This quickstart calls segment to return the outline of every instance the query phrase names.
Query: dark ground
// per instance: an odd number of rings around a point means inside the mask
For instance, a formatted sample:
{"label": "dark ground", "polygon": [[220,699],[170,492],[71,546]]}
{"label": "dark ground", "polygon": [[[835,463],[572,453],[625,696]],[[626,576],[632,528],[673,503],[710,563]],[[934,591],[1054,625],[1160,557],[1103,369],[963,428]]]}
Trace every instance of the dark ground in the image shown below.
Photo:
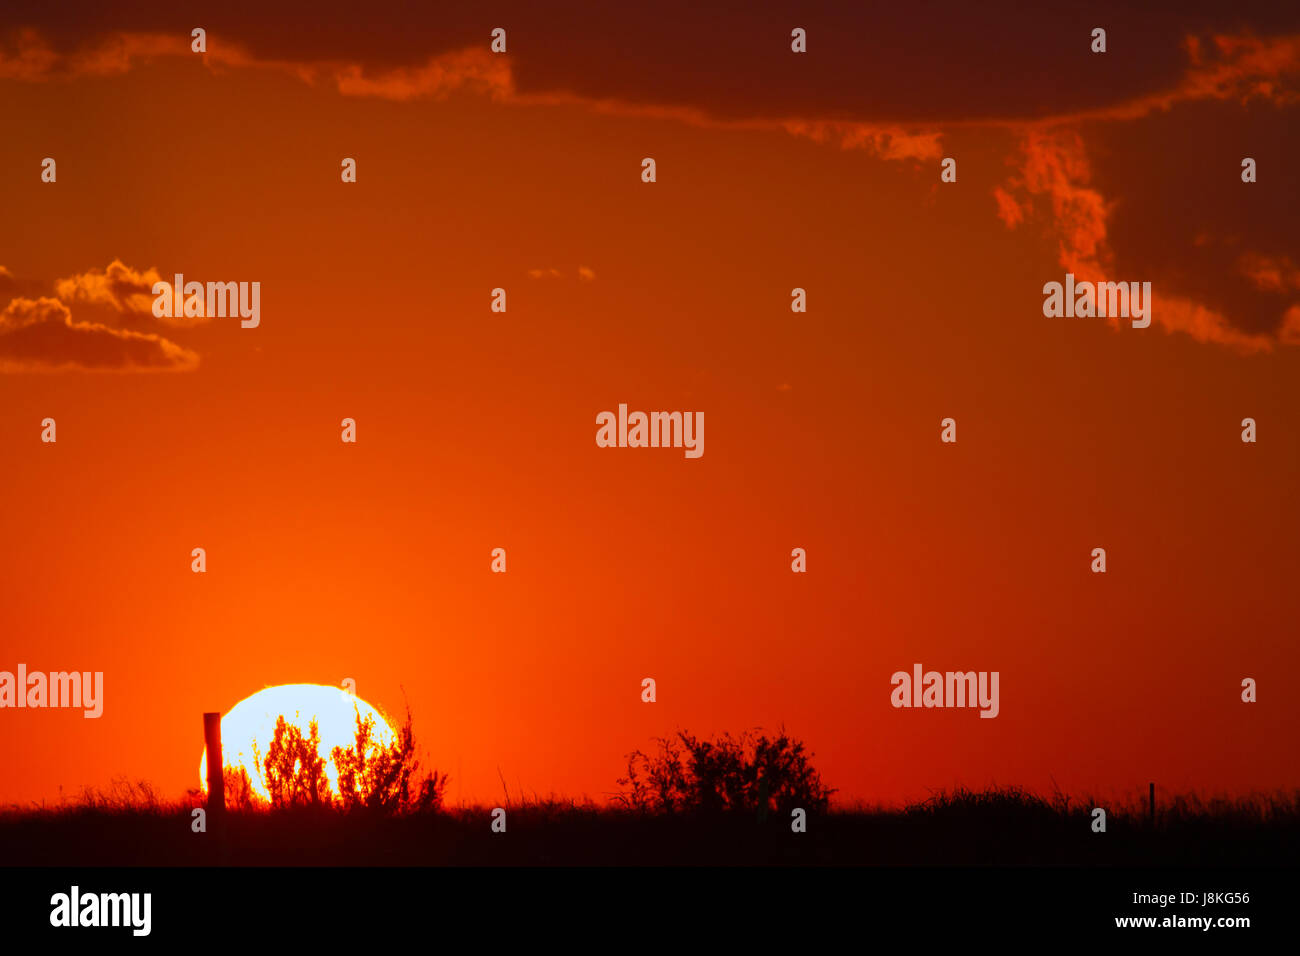
{"label": "dark ground", "polygon": [[1020,793],[1006,791],[941,797],[909,809],[835,812],[809,816],[805,833],[792,833],[788,816],[713,818],[643,815],[623,810],[551,802],[507,808],[507,833],[490,832],[490,808],[473,808],[388,818],[328,811],[228,812],[224,822],[209,819],[208,833],[192,833],[190,808],[71,808],[0,813],[0,864],[10,866],[367,865],[693,865],[779,864],[886,865],[1052,864],[1142,866],[1291,866],[1300,854],[1300,817],[1291,798],[1204,805],[1179,801],[1158,813],[1154,828],[1142,812],[1111,812],[1105,833],[1092,833],[1090,808],[1066,810]]}

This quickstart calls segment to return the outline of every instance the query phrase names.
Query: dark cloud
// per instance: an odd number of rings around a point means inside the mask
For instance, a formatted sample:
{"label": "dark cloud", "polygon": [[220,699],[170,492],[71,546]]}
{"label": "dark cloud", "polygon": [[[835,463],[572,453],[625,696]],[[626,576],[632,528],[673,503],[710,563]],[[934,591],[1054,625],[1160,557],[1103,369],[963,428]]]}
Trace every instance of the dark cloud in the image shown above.
{"label": "dark cloud", "polygon": [[[202,3],[179,12],[159,2],[35,4],[20,0],[5,15],[10,28],[0,45],[0,78],[116,73],[152,56],[186,56],[192,26],[209,30],[209,57],[222,64],[268,66],[334,85],[343,95],[411,100],[465,90],[516,103],[574,103],[596,109],[787,133],[893,160],[937,163],[958,128],[997,127],[1018,144],[1005,181],[988,183],[991,223],[1041,231],[1058,246],[1061,266],[1092,278],[1151,281],[1159,291],[1152,320],[1167,329],[1249,352],[1300,340],[1300,311],[1287,269],[1300,259],[1292,231],[1298,200],[1284,172],[1297,154],[1300,63],[1300,4],[1234,5],[1196,0],[1152,2],[958,3],[915,0],[906,4],[700,4],[671,0],[650,5],[593,3],[407,4]],[[87,302],[108,325],[135,314],[92,292]],[[1248,154],[1260,161],[1260,183],[1240,183],[1240,159]],[[488,53],[489,32],[500,25],[509,31],[507,56]],[[809,54],[790,53],[790,29],[807,29]],[[1090,53],[1092,28],[1107,29],[1108,53]]]}
{"label": "dark cloud", "polygon": [[19,296],[35,296],[43,294],[47,294],[51,291],[48,283],[37,281],[16,276],[7,268],[0,263],[0,304],[12,298]]}
{"label": "dark cloud", "polygon": [[[1300,215],[1300,191],[1294,187],[1294,165],[1300,154],[1300,108],[1280,109],[1263,102],[1247,108],[1232,102],[1188,103],[1135,124],[1122,124],[1086,131],[1092,146],[1094,183],[1114,204],[1108,220],[1108,243],[1128,277],[1153,281],[1155,288],[1173,289],[1232,319],[1233,326],[1248,334],[1277,334],[1287,310],[1300,302],[1300,292],[1289,280],[1288,262],[1300,259],[1294,223]],[[1242,158],[1249,156],[1258,162],[1258,182],[1242,183]],[[1279,281],[1268,281],[1275,271]]]}
{"label": "dark cloud", "polygon": [[103,371],[186,371],[198,367],[197,354],[157,335],[112,328],[97,323],[75,322],[68,307],[59,300],[45,297],[34,299],[20,297],[11,300],[0,314],[0,369],[9,372],[54,371],[72,369]]}
{"label": "dark cloud", "polygon": [[[517,94],[525,96],[565,95],[695,109],[719,119],[810,118],[880,123],[935,123],[957,119],[1032,118],[1099,108],[1176,85],[1187,64],[1186,37],[1219,33],[1271,35],[1300,30],[1300,4],[1234,5],[1204,0],[1129,2],[980,3],[915,0],[904,4],[656,2],[652,4],[504,2],[486,6],[474,3],[256,3],[239,0],[187,4],[183,10],[164,0],[135,0],[114,4],[15,1],[4,12],[11,59],[17,28],[34,28],[58,57],[88,52],[114,33],[165,34],[185,42],[194,25],[209,30],[210,51],[234,43],[260,61],[350,64],[365,76],[418,67],[441,55],[472,48],[486,49],[491,28],[504,26],[509,36],[508,62]],[[1099,25],[1108,31],[1109,52],[1100,57],[1089,52],[1089,32]],[[808,30],[809,54],[790,53],[790,30],[797,25]]]}

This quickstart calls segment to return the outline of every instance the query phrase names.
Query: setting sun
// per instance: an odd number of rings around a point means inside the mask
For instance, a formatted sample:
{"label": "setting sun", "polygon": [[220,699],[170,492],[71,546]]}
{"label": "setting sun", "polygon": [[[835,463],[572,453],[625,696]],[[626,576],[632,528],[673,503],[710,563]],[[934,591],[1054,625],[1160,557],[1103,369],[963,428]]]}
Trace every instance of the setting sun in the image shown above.
{"label": "setting sun", "polygon": [[[268,687],[241,701],[221,718],[221,731],[225,767],[246,770],[254,793],[263,799],[270,799],[263,775],[259,770],[259,755],[264,759],[274,735],[277,718],[282,715],[288,724],[297,726],[305,736],[312,720],[317,721],[319,736],[318,754],[325,760],[325,773],[332,789],[338,790],[338,770],[329,756],[334,747],[346,748],[355,745],[356,719],[374,718],[372,739],[381,746],[389,746],[395,738],[393,728],[379,710],[367,702],[337,687],[313,684],[293,684]],[[205,746],[199,770],[202,793],[207,793],[207,751]]]}

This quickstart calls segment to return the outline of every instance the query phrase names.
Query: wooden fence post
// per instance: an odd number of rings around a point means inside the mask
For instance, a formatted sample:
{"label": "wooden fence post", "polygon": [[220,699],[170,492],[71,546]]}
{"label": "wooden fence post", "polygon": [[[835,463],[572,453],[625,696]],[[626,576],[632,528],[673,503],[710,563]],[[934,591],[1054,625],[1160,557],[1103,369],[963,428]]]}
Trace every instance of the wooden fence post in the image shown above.
{"label": "wooden fence post", "polygon": [[204,713],[204,734],[207,753],[208,803],[208,816],[213,817],[220,816],[225,809],[223,761],[221,734],[221,713]]}

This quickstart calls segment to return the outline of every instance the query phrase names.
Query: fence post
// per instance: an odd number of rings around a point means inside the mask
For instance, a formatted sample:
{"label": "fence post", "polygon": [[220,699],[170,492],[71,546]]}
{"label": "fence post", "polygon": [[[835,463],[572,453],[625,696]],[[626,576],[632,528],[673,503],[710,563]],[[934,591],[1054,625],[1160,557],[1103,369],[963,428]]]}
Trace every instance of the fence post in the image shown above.
{"label": "fence post", "polygon": [[207,752],[208,804],[208,817],[219,817],[225,810],[223,760],[221,733],[221,713],[203,713],[205,743]]}

